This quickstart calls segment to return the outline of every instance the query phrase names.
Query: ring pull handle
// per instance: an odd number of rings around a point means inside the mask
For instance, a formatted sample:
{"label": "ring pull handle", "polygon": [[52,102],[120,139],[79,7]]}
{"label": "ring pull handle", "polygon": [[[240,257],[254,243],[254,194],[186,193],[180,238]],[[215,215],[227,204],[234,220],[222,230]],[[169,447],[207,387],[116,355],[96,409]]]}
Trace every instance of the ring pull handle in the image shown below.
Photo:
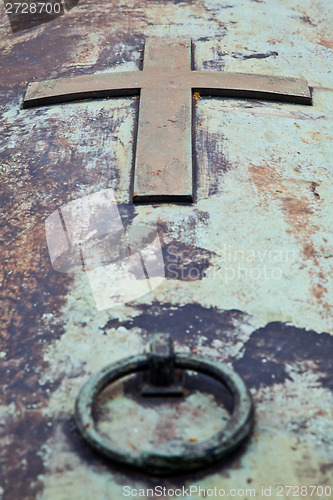
{"label": "ring pull handle", "polygon": [[[105,367],[91,377],[82,388],[76,401],[75,415],[77,426],[83,437],[91,447],[109,459],[135,467],[155,475],[165,475],[196,470],[219,461],[243,442],[251,431],[253,423],[253,403],[251,395],[244,382],[239,375],[230,368],[215,361],[183,353],[174,353],[170,335],[158,334],[152,337],[150,345],[150,352],[130,357],[113,363]],[[169,441],[169,451],[161,450],[134,452],[129,453],[114,446],[113,440],[100,433],[96,425],[93,414],[93,407],[97,397],[105,387],[122,378],[133,373],[140,372],[144,373],[141,389],[141,393],[146,396],[184,395],[182,380],[184,370],[192,370],[210,376],[226,387],[233,396],[234,402],[233,409],[229,420],[224,428],[207,440],[197,443],[186,443],[179,440]]]}

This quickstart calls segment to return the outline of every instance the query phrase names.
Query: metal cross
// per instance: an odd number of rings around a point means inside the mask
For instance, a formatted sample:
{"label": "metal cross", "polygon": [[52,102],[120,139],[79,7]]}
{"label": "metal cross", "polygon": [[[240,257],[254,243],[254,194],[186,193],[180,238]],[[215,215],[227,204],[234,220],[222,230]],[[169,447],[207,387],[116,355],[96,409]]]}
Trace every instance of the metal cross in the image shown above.
{"label": "metal cross", "polygon": [[311,95],[307,82],[301,79],[250,74],[219,72],[192,71],[192,46],[190,40],[178,39],[150,39],[145,43],[144,56],[144,67],[142,71],[120,72],[88,75],[30,83],[24,99],[24,108],[89,98],[113,97],[140,94],[140,103],[136,146],[134,156],[134,186],[130,186],[133,201],[137,203],[158,202],[192,202],[194,197],[192,149],[192,93],[196,91],[203,95],[286,101],[301,104],[312,104]]}

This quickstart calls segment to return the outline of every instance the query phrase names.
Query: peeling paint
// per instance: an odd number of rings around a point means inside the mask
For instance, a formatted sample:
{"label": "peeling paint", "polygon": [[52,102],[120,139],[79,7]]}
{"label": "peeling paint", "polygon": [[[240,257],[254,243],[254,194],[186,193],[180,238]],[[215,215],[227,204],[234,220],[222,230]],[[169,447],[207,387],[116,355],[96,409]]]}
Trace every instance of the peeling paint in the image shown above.
{"label": "peeling paint", "polygon": [[[0,496],[5,500],[56,500],[121,498],[123,485],[148,488],[158,484],[153,478],[104,461],[86,446],[75,427],[73,412],[76,393],[91,374],[109,362],[144,350],[152,333],[168,328],[179,350],[196,352],[233,365],[250,385],[256,407],[256,426],[249,442],[222,463],[194,475],[159,480],[169,488],[192,484],[204,487],[239,488],[284,485],[330,485],[332,472],[332,271],[332,138],[331,5],[329,1],[239,0],[224,5],[215,0],[181,1],[132,0],[125,6],[81,0],[69,13],[39,27],[13,35],[2,9],[2,66],[0,127],[2,132],[1,157],[2,252],[1,285],[3,312],[1,316],[1,407]],[[194,121],[197,201],[196,205],[129,206],[133,137],[139,101],[130,98],[87,101],[29,110],[20,109],[27,82],[74,75],[138,69],[146,37],[192,37],[195,46],[194,65],[195,70],[259,73],[305,78],[313,88],[313,107],[243,100],[202,97],[196,104]],[[55,209],[72,200],[109,187],[115,191],[124,223],[158,228],[169,273],[160,288],[133,302],[107,311],[96,311],[86,275],[58,274],[52,269],[45,242],[44,221]],[[125,433],[127,424],[115,416],[133,410],[133,424],[147,439],[147,427],[156,424],[154,438],[161,440],[184,429],[184,438],[204,439],[226,413],[216,402],[221,396],[227,408],[229,399],[197,378],[189,398],[177,403],[182,410],[166,405],[162,414],[147,404],[141,409],[129,383],[121,384],[112,402],[105,396],[101,425],[109,429],[108,411],[114,411],[113,427]],[[210,426],[203,425],[199,405],[204,406]]]}

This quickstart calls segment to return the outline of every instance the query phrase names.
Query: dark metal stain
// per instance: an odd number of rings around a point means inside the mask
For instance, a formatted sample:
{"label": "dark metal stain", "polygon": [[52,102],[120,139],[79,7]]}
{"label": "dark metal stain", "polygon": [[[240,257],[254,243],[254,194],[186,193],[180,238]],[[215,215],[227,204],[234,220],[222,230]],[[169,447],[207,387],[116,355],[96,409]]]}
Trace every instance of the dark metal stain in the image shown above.
{"label": "dark metal stain", "polygon": [[70,10],[74,8],[78,4],[80,0],[65,0],[65,3],[67,10]]}
{"label": "dark metal stain", "polygon": [[136,207],[133,204],[129,203],[117,203],[117,207],[123,224],[125,228],[128,226],[130,226],[137,215]]}
{"label": "dark metal stain", "polygon": [[[139,69],[142,64],[140,60],[141,54],[138,50],[143,48],[145,36],[140,34],[134,34],[129,37],[127,33],[119,39],[119,33],[111,31],[107,39],[109,44],[104,46],[100,44],[102,48],[96,62],[88,66],[84,60],[87,48],[81,41],[83,36],[63,25],[63,18],[48,24],[47,29],[38,28],[36,36],[28,40],[16,41],[7,52],[2,53],[2,86],[10,86],[27,83],[34,80],[39,81],[49,78],[62,77],[85,74],[89,74],[107,69],[113,70],[122,63],[134,61]],[[84,17],[85,13],[81,12],[80,17]],[[79,53],[75,56],[76,48]],[[79,17],[76,22],[80,22]],[[121,44],[118,43],[121,38]]]}
{"label": "dark metal stain", "polygon": [[112,36],[111,34],[109,39],[110,45],[106,45],[101,52],[96,63],[89,68],[89,73],[93,73],[97,71],[108,69],[112,70],[123,63],[135,62],[138,69],[142,69],[142,60],[144,57],[144,47],[146,36],[142,34],[135,34],[130,37],[125,36],[121,39],[121,43],[119,45],[119,38],[118,34]]}
{"label": "dark metal stain", "polygon": [[318,197],[316,198],[320,199],[320,195],[319,194],[316,190],[317,188],[320,184],[316,182],[312,181],[314,182],[311,182],[311,190],[315,197]]}
{"label": "dark metal stain", "polygon": [[[170,333],[173,339],[188,346],[190,349],[197,348],[199,340],[203,346],[210,346],[212,341],[219,339],[223,341],[228,345],[233,344],[237,341],[238,333],[234,323],[240,322],[245,323],[248,317],[244,312],[236,310],[222,311],[215,308],[206,308],[198,304],[188,304],[180,307],[168,304],[153,303],[149,305],[142,304],[136,308],[141,312],[138,316],[128,321],[122,322],[113,319],[108,321],[101,330],[107,334],[108,329],[122,326],[130,329],[136,327],[140,328],[143,334],[151,334],[161,332],[161,331]],[[217,351],[225,356],[226,354],[217,349]]]}
{"label": "dark metal stain", "polygon": [[[7,435],[11,436],[10,445],[2,447],[5,452],[4,460],[1,465],[1,470],[2,484],[4,491],[2,498],[4,500],[14,500],[19,499],[30,500],[34,500],[43,489],[43,481],[38,476],[44,472],[42,459],[37,453],[40,449],[41,444],[49,438],[53,431],[52,426],[53,422],[49,419],[45,419],[39,411],[26,410],[23,417],[13,424],[7,425]],[[47,425],[50,422],[51,426]]]}
{"label": "dark metal stain", "polygon": [[278,52],[274,51],[270,51],[266,53],[259,53],[251,54],[247,55],[235,52],[232,53],[232,57],[238,59],[246,60],[247,59],[264,59],[270,57],[274,57],[278,56]]}
{"label": "dark metal stain", "polygon": [[[70,60],[70,52],[67,47],[75,44],[75,38],[69,34],[65,37],[60,35],[58,28],[54,26],[47,31],[47,35],[41,34],[28,40],[17,41],[10,47],[10,51],[2,55],[2,85],[10,85],[24,84],[33,79],[37,80],[44,75],[49,75],[53,74],[55,68],[59,69],[64,66]],[[66,72],[72,71],[67,68]],[[55,45],[57,48],[56,52],[54,49]]]}
{"label": "dark metal stain", "polygon": [[242,375],[249,386],[257,388],[262,385],[269,386],[278,383],[283,383],[290,378],[285,368],[286,363],[294,363],[311,362],[314,366],[307,364],[305,371],[311,371],[319,374],[319,380],[323,387],[333,391],[333,337],[327,333],[318,333],[299,328],[280,322],[272,322],[252,333],[250,338],[244,345],[242,350],[243,356],[233,364],[235,370]]}
{"label": "dark metal stain", "polygon": [[312,26],[317,26],[317,24],[313,22],[309,16],[307,15],[302,15],[304,16],[299,16],[299,20],[300,19],[304,22],[311,25]]}
{"label": "dark metal stain", "polygon": [[184,281],[194,281],[202,279],[205,275],[206,270],[210,264],[210,260],[214,253],[201,248],[191,246],[176,240],[174,240],[162,248],[165,268],[165,277],[168,279],[172,279]]}
{"label": "dark metal stain", "polygon": [[[197,189],[203,191],[205,197],[209,197],[221,191],[221,184],[223,181],[223,176],[232,166],[223,152],[223,142],[225,139],[221,134],[215,133],[210,133],[200,128],[200,120],[198,116],[195,116],[196,131],[194,145],[194,157],[196,176]],[[204,160],[206,156],[207,161]]]}
{"label": "dark metal stain", "polygon": [[326,474],[330,472],[331,470],[333,473],[333,464],[331,463],[327,463],[329,464],[321,464],[320,467],[320,471],[324,474]]}
{"label": "dark metal stain", "polygon": [[222,49],[220,45],[219,44],[213,47],[214,58],[203,61],[203,66],[204,70],[208,70],[210,71],[214,70],[216,71],[220,71],[224,70],[225,66],[225,62],[224,57],[227,54]]}

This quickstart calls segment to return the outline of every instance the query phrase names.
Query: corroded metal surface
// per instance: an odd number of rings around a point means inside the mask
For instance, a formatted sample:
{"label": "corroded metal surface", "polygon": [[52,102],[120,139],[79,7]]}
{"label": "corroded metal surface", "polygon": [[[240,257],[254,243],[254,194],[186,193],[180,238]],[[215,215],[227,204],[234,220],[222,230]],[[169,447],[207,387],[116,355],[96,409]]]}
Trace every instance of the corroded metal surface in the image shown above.
{"label": "corroded metal surface", "polygon": [[[200,473],[160,480],[165,487],[193,485],[204,487],[253,488],[260,492],[261,485],[330,485],[332,476],[333,339],[332,308],[332,187],[331,158],[332,76],[331,1],[236,1],[229,5],[209,0],[131,2],[125,5],[82,1],[68,14],[38,28],[12,35],[2,8],[1,129],[2,276],[1,381],[1,486],[4,500],[122,498],[123,486],[147,488],[157,485],[149,476],[106,463],[86,446],[75,429],[73,403],[83,383],[105,364],[142,352],[152,333],[163,330],[171,332],[179,350],[208,354],[233,366],[249,386],[256,405],[256,423],[252,440],[223,463]],[[197,202],[192,206],[136,206],[129,205],[134,131],[137,122],[138,100],[133,97],[68,103],[42,108],[21,109],[27,82],[117,71],[139,71],[145,39],[153,37],[192,38],[196,47],[193,64],[195,71],[226,71],[307,79],[312,90],[313,106],[225,98],[197,99],[194,107]],[[97,312],[85,274],[58,274],[52,266],[46,249],[44,221],[54,210],[75,199],[109,188],[114,189],[124,219],[130,224],[157,227],[163,242],[167,279],[151,293],[123,307]],[[223,420],[217,388],[197,378],[183,404],[170,403],[157,408],[131,396],[128,382],[119,385],[111,401],[106,394],[100,405],[100,429],[112,433],[120,446],[155,448],[170,438],[207,439]],[[133,414],[139,422],[134,428]]]}

